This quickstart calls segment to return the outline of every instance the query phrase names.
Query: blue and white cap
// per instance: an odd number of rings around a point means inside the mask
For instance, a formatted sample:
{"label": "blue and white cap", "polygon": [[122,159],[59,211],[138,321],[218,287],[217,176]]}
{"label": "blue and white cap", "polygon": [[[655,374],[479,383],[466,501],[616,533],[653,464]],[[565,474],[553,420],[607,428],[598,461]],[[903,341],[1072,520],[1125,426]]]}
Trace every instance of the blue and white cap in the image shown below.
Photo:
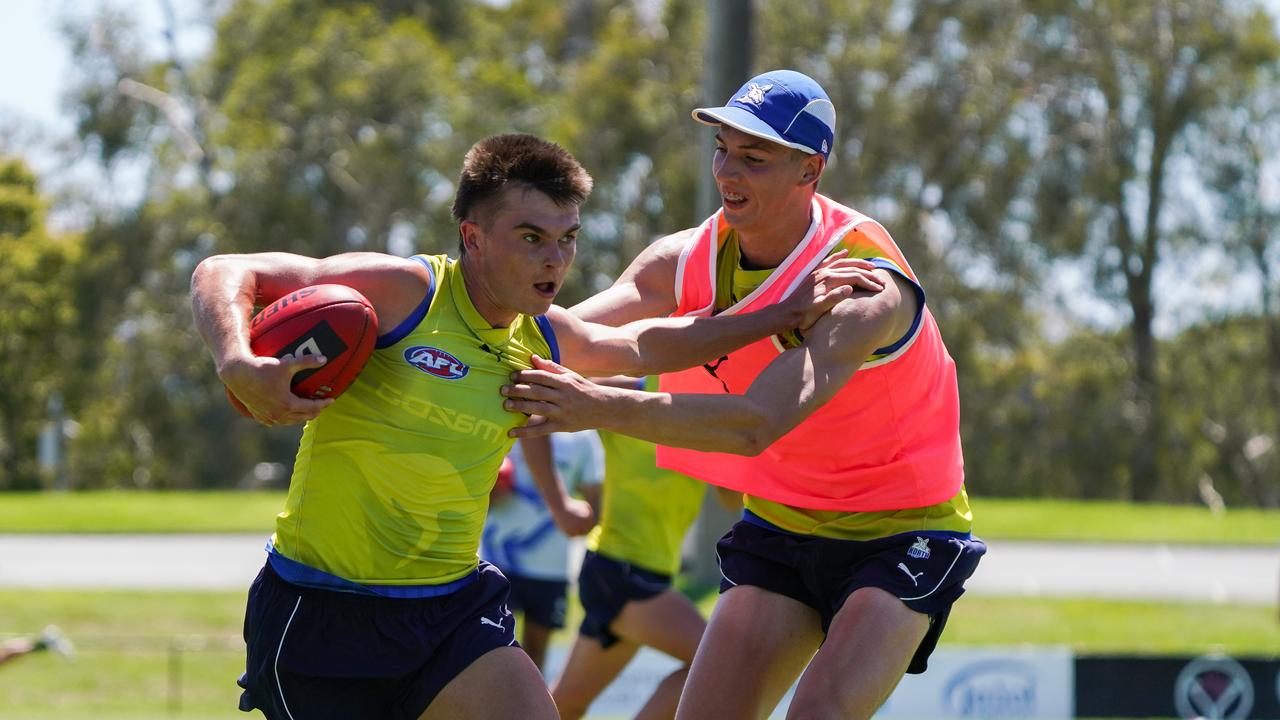
{"label": "blue and white cap", "polygon": [[789,70],[774,70],[754,77],[738,90],[724,107],[698,108],[692,112],[694,120],[707,125],[727,125],[745,133],[811,154],[820,154],[827,159],[834,141],[835,109],[827,94],[817,82],[802,73]]}

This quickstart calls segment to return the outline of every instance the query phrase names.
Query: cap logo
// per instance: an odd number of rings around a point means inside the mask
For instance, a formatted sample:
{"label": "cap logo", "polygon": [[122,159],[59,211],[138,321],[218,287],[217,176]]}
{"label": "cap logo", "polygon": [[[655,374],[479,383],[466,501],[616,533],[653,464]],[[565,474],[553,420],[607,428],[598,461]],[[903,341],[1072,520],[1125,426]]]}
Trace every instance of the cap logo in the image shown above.
{"label": "cap logo", "polygon": [[821,151],[824,154],[828,153],[829,149],[828,142],[824,139],[822,142]]}
{"label": "cap logo", "polygon": [[772,89],[773,84],[769,84],[761,86],[750,82],[747,92],[735,100],[739,102],[752,104],[758,107],[762,106],[765,99],[765,94]]}

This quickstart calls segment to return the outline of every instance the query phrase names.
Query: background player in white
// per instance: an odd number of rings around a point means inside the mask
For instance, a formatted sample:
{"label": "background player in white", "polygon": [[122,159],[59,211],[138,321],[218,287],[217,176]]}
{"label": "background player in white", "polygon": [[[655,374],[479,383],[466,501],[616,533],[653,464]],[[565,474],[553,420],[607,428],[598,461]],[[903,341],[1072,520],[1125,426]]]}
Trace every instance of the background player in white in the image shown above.
{"label": "background player in white", "polygon": [[[520,644],[539,668],[543,669],[548,640],[552,631],[565,627],[570,541],[556,523],[525,460],[522,442],[514,446],[508,457],[513,463],[511,484],[495,486],[481,543],[481,556],[501,569],[511,583],[510,609],[522,611]],[[596,433],[592,429],[571,433],[561,433],[550,436],[555,470],[566,493],[582,495],[592,506],[597,506],[604,469],[603,449]]]}

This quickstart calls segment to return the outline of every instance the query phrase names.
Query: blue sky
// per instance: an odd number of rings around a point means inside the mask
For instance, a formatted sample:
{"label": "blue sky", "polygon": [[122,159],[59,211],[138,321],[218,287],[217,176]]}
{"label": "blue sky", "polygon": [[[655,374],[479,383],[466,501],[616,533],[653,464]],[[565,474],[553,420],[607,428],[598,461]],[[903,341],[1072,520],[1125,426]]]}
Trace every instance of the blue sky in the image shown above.
{"label": "blue sky", "polygon": [[[70,74],[70,54],[58,28],[63,18],[88,16],[101,7],[129,7],[141,23],[145,38],[159,48],[162,42],[162,4],[160,0],[143,0],[136,2],[93,0],[57,0],[53,2],[34,2],[27,0],[0,0],[0,68],[4,68],[0,89],[0,121],[14,120],[36,124],[54,131],[71,129],[71,120],[60,111],[60,97],[67,85]],[[190,0],[172,0],[180,30],[179,39],[184,53],[199,51],[209,41],[195,25],[195,10],[201,4]]]}
{"label": "blue sky", "polygon": [[[56,230],[69,230],[85,225],[87,204],[65,201],[66,193],[73,190],[80,200],[93,205],[113,207],[128,205],[141,192],[141,164],[121,163],[109,177],[92,163],[54,152],[52,146],[74,133],[74,118],[60,107],[73,76],[69,48],[58,27],[68,18],[88,18],[104,7],[126,8],[140,24],[143,38],[155,56],[164,55],[164,0],[54,0],[50,1],[0,0],[0,105],[0,145],[6,152],[20,154],[37,173],[45,191],[64,198],[52,211],[49,224]],[[176,17],[180,52],[187,57],[201,54],[208,48],[211,36],[196,14],[212,3],[195,0],[169,0]]]}
{"label": "blue sky", "polygon": [[54,17],[47,17],[41,3],[15,1],[4,3],[3,20],[0,24],[0,67],[7,68],[0,86],[0,114],[47,122],[57,122],[56,94],[68,64],[67,52],[61,47],[57,36]]}

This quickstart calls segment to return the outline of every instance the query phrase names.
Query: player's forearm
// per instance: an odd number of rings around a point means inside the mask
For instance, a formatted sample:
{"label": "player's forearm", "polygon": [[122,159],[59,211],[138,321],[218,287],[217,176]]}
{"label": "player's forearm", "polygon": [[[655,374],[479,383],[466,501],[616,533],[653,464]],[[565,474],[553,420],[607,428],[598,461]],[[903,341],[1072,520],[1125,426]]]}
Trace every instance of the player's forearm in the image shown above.
{"label": "player's forearm", "polygon": [[612,389],[608,402],[607,413],[599,423],[601,428],[664,445],[711,452],[721,452],[742,455],[756,455],[763,451],[778,435],[770,412],[752,399],[742,395],[671,394]]}
{"label": "player's forearm", "polygon": [[614,406],[617,397],[609,397],[603,407],[609,410],[599,414],[601,426],[661,444],[698,450],[756,456],[835,396],[861,364],[852,357],[866,357],[875,345],[874,340],[864,338],[849,344],[855,348],[852,353],[836,345],[827,328],[817,328],[814,347],[804,346],[789,350],[778,357],[753,381],[744,394],[670,394],[628,393],[625,404]]}
{"label": "player's forearm", "polygon": [[799,315],[785,306],[773,305],[760,311],[741,315],[691,318],[687,317],[650,319],[628,324],[621,329],[630,332],[634,342],[636,367],[612,370],[630,375],[655,374],[685,369],[711,362],[754,341],[793,329],[799,321]]}

